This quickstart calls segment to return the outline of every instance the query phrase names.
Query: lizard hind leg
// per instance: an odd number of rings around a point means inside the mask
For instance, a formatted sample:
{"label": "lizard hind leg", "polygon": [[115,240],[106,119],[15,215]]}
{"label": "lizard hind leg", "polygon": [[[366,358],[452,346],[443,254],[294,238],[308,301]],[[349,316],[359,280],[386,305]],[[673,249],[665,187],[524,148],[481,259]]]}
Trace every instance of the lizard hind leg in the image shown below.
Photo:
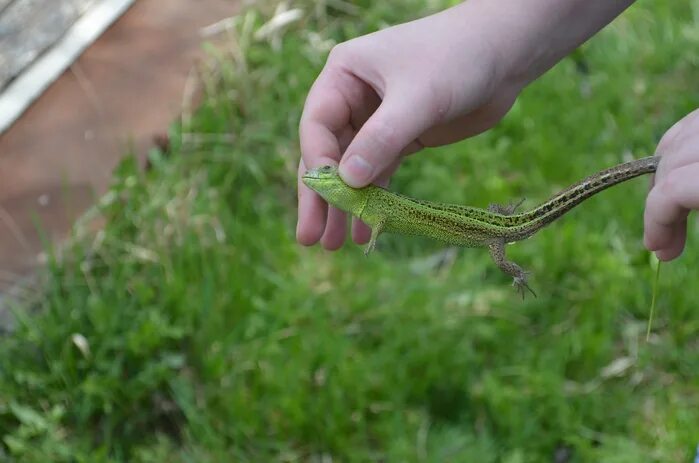
{"label": "lizard hind leg", "polygon": [[505,251],[505,241],[502,239],[498,239],[488,245],[491,257],[494,262],[505,274],[510,275],[513,279],[513,285],[524,300],[525,290],[530,291],[535,298],[536,294],[527,283],[529,273],[524,270],[517,264],[507,259]]}

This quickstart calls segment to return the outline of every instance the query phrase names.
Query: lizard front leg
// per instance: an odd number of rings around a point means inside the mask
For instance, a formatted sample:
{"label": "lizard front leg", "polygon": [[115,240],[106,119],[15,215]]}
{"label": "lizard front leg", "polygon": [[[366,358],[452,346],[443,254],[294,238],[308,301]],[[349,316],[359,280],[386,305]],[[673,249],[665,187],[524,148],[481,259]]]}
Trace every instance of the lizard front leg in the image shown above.
{"label": "lizard front leg", "polygon": [[372,228],[371,235],[369,243],[365,249],[364,253],[367,257],[375,248],[377,239],[383,230],[385,224],[385,220],[381,220],[376,223]]}
{"label": "lizard front leg", "polygon": [[531,289],[527,282],[527,277],[528,273],[517,264],[507,259],[505,249],[505,240],[501,238],[492,242],[488,245],[491,257],[495,264],[505,273],[513,277],[513,285],[524,299],[525,289],[531,292],[536,298],[536,293]]}

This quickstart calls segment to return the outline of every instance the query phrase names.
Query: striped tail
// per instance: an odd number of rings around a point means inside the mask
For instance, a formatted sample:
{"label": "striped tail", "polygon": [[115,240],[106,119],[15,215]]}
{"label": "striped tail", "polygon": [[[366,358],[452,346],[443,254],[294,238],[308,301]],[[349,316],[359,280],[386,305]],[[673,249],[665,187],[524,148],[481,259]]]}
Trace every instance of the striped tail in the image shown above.
{"label": "striped tail", "polygon": [[537,222],[539,227],[549,224],[582,202],[601,191],[623,182],[642,175],[655,172],[659,161],[659,156],[652,156],[623,163],[590,176],[562,191],[541,205],[536,208],[513,217],[520,223]]}

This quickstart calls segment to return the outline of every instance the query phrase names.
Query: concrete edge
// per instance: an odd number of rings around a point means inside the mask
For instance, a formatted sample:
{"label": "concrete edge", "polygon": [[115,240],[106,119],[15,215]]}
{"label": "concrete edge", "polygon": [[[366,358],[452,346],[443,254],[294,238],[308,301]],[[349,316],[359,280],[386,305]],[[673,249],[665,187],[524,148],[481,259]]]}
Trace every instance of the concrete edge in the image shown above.
{"label": "concrete edge", "polygon": [[102,0],[87,10],[68,30],[59,41],[39,57],[8,85],[0,95],[0,134],[7,130],[24,112],[82,53],[89,46],[115,21],[128,10],[135,0]]}

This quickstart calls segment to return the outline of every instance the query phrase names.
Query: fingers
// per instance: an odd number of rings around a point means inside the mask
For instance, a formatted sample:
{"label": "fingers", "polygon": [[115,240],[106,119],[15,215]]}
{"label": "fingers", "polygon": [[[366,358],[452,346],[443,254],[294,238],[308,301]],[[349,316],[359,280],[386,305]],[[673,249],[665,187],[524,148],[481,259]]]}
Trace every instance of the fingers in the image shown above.
{"label": "fingers", "polygon": [[670,261],[680,256],[684,249],[686,241],[686,231],[687,221],[685,220],[676,226],[672,231],[672,241],[668,247],[656,251],[657,258],[662,261]]}
{"label": "fingers", "polygon": [[699,178],[699,161],[677,167],[662,176],[657,176],[655,184],[648,195],[644,217],[644,241],[647,248],[655,252],[660,260],[671,260],[679,256],[683,251],[686,239],[686,224],[689,211],[699,209],[699,182],[695,179]]}
{"label": "fingers", "polygon": [[381,104],[360,129],[347,149],[339,167],[341,176],[345,182],[354,187],[363,187],[377,180],[386,169],[397,160],[404,149],[437,121],[435,112],[428,109],[435,106],[428,99],[406,89],[396,89],[387,94]]}
{"label": "fingers", "polygon": [[647,198],[644,219],[645,228],[644,241],[647,248],[655,252],[659,260],[671,260],[679,256],[683,251],[686,239],[687,216],[691,210],[699,209],[699,184],[696,180],[699,176],[699,140],[697,127],[699,123],[699,110],[695,110],[673,125],[664,135],[658,145],[656,154],[663,157],[650,183],[650,191]]}
{"label": "fingers", "polygon": [[341,155],[341,148],[338,134],[344,137],[343,130],[348,126],[350,118],[350,108],[343,95],[336,85],[338,78],[334,72],[324,70],[315,82],[308,95],[301,120],[299,132],[302,158],[299,164],[298,181],[298,218],[296,234],[298,242],[303,245],[314,245],[326,234],[325,230],[329,227],[329,232],[324,242],[335,248],[340,238],[344,241],[344,231],[338,237],[342,216],[335,212],[328,213],[328,206],[320,197],[302,183],[301,177],[307,169],[326,165],[337,165]]}
{"label": "fingers", "polygon": [[371,232],[371,228],[360,220],[356,218],[352,218],[352,239],[355,243],[360,245],[367,244],[370,240]]}
{"label": "fingers", "polygon": [[332,251],[338,249],[343,245],[346,238],[347,228],[347,215],[342,211],[334,207],[329,207],[324,232],[320,241],[324,249]]}
{"label": "fingers", "polygon": [[328,207],[326,203],[316,194],[302,183],[302,175],[307,170],[303,160],[300,160],[297,178],[298,206],[298,216],[296,232],[297,241],[304,246],[309,246],[315,244],[320,239],[324,232]]}
{"label": "fingers", "polygon": [[[327,219],[324,233],[320,241],[322,246],[327,250],[337,250],[343,245],[346,238],[347,230],[347,214],[335,207],[329,206]],[[352,127],[346,126],[339,135],[338,139],[341,151],[344,151],[351,141],[356,132]]]}

